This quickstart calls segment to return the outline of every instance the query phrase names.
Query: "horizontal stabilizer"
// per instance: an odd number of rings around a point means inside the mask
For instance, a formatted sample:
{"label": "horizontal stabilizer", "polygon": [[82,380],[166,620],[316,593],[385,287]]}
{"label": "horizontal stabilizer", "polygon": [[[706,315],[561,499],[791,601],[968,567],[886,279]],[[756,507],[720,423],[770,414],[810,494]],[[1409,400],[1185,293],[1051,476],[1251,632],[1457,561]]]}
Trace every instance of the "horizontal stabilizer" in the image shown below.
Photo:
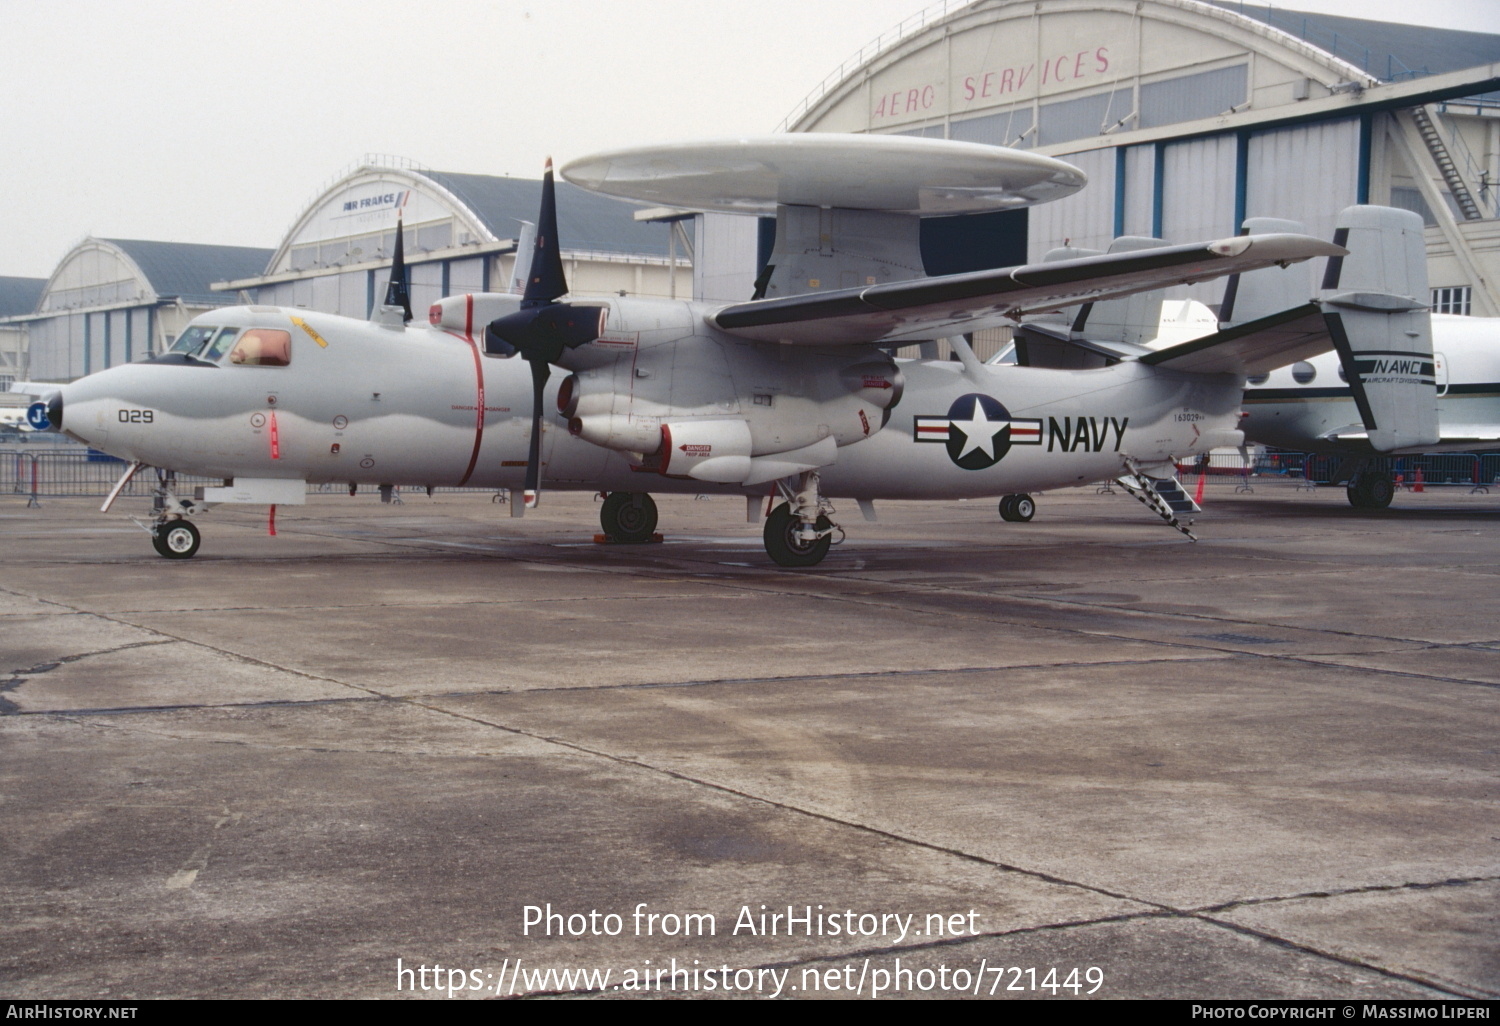
{"label": "horizontal stabilizer", "polygon": [[1172,370],[1197,373],[1228,373],[1248,376],[1267,373],[1276,368],[1329,351],[1334,345],[1322,308],[1316,303],[1305,304],[1223,330],[1211,335],[1143,356],[1139,362]]}
{"label": "horizontal stabilizer", "polygon": [[908,342],[963,333],[1004,325],[1025,314],[1118,297],[1321,256],[1344,255],[1342,247],[1303,235],[1236,236],[1235,238],[892,283],[732,305],[708,318],[716,327],[734,335],[760,341],[813,346]]}

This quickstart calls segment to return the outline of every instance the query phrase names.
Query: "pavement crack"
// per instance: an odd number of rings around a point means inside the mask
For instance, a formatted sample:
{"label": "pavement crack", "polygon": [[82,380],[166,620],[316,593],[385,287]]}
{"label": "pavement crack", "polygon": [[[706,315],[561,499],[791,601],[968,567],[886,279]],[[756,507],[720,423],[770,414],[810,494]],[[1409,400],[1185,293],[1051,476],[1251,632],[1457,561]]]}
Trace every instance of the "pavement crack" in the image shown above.
{"label": "pavement crack", "polygon": [[1194,915],[1211,916],[1241,908],[1255,907],[1302,900],[1325,899],[1367,894],[1423,891],[1470,886],[1474,884],[1500,882],[1500,876],[1478,876],[1476,877],[1453,878],[1437,881],[1420,881],[1397,884],[1373,885],[1325,891],[1315,891],[1288,895],[1243,899],[1187,910]]}

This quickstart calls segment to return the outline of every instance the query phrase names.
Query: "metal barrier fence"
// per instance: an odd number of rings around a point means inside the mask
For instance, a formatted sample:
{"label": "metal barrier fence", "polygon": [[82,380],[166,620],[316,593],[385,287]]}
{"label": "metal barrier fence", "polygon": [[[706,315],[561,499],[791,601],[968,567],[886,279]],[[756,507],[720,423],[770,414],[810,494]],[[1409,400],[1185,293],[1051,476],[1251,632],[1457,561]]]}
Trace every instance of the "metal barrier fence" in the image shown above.
{"label": "metal barrier fence", "polygon": [[[1178,465],[1182,477],[1194,477],[1204,470],[1211,476],[1234,475],[1246,477],[1281,477],[1318,484],[1329,484],[1340,465],[1343,457],[1325,454],[1314,454],[1270,449],[1249,455],[1248,463],[1240,454],[1213,454],[1205,465],[1201,459]],[[1390,472],[1398,481],[1410,485],[1420,477],[1426,485],[1491,485],[1500,483],[1500,453],[1447,453],[1380,458],[1375,461],[1374,469]]]}
{"label": "metal barrier fence", "polygon": [[[28,495],[32,506],[41,498],[106,496],[123,474],[126,464],[121,460],[96,451],[72,448],[62,449],[0,450],[0,494]],[[156,486],[156,474],[143,472],[135,476],[122,492],[121,496],[151,496]],[[219,479],[185,476],[178,476],[179,486],[188,489],[203,484],[216,485],[222,483]]]}

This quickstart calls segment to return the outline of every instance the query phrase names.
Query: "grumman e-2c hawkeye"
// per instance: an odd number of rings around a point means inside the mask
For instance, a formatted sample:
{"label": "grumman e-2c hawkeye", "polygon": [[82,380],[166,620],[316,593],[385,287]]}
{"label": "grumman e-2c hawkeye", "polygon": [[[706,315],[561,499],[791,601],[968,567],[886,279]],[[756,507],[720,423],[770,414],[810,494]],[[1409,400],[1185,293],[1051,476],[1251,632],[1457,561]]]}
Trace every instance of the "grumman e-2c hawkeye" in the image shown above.
{"label": "grumman e-2c hawkeye", "polygon": [[[762,530],[767,553],[784,567],[816,565],[839,534],[830,498],[852,498],[873,518],[873,499],[937,500],[1005,496],[1012,519],[1030,515],[1026,492],[1121,476],[1170,521],[1157,484],[1172,480],[1176,460],[1242,440],[1238,425],[1244,376],[1286,364],[1327,344],[1277,330],[1086,370],[982,366],[960,335],[1070,304],[1101,303],[1139,291],[1346,253],[1342,247],[1294,233],[1265,234],[932,278],[924,277],[918,242],[920,217],[1013,208],[1067,196],[1086,184],[1077,168],[1039,155],[950,141],[870,136],[792,135],[610,153],[574,162],[562,174],[577,184],[646,203],[776,214],[777,244],[752,301],[726,305],[622,297],[567,301],[549,169],[525,294],[452,296],[432,306],[428,325],[412,324],[399,258],[386,302],[368,322],[310,311],[255,306],[230,308],[199,316],[167,355],[90,375],[43,398],[52,425],[129,463],[120,486],[142,467],[160,468],[152,535],[162,556],[185,559],[200,546],[194,519],[216,503],[298,504],[310,484],[510,489],[516,517],[540,486],[610,493],[601,513],[605,532],[621,540],[648,540],[657,523],[652,491],[743,495],[753,523],[769,492],[777,501]],[[960,361],[896,360],[885,349],[949,337]],[[224,485],[181,496],[173,471],[222,478]]]}

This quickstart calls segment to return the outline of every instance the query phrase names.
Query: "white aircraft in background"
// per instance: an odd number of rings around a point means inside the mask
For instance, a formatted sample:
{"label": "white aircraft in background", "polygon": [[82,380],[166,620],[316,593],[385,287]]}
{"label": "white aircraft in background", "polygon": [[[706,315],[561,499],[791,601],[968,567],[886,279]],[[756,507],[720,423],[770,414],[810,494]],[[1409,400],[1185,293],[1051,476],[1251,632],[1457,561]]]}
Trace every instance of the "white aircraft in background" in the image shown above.
{"label": "white aircraft in background", "polygon": [[[567,301],[549,166],[525,295],[455,295],[432,306],[427,325],[412,324],[399,245],[387,301],[368,321],[262,305],[220,309],[196,318],[168,353],[59,386],[34,386],[33,416],[129,463],[104,509],[141,467],[159,468],[152,537],[161,556],[186,559],[200,547],[194,519],[219,502],[300,505],[310,483],[512,489],[512,516],[542,487],[608,492],[600,517],[606,533],[622,541],[649,541],[657,523],[651,492],[742,494],[756,523],[768,493],[778,500],[762,530],[767,553],[782,566],[816,565],[839,534],[830,497],[853,498],[872,519],[874,499],[944,500],[1000,496],[1007,519],[1030,519],[1030,491],[1116,477],[1174,527],[1175,461],[1244,440],[1238,426],[1244,378],[1316,353],[1330,343],[1306,310],[1228,335],[1085,370],[984,366],[959,335],[1074,302],[1106,310],[1130,293],[1345,253],[1375,290],[1383,276],[1372,256],[1421,246],[1421,230],[1378,208],[1351,208],[1349,249],[1294,233],[1271,233],[932,278],[921,276],[919,216],[1003,209],[1059,198],[1084,186],[1083,173],[1057,160],[1001,148],[927,139],[811,134],[622,151],[576,161],[562,173],[579,185],[653,204],[777,213],[777,245],[753,301],[726,305],[617,297]],[[883,349],[950,336],[960,361],[895,360]],[[178,471],[225,480],[186,497],[175,490]],[[1355,345],[1384,346],[1384,335],[1360,327]],[[1321,299],[1332,311],[1349,298],[1336,290]]]}
{"label": "white aircraft in background", "polygon": [[[1305,299],[1315,294],[1308,266],[1263,270],[1231,278],[1219,315],[1198,302],[1164,302],[1161,293],[1142,293],[1112,304],[1104,313],[1086,307],[1032,320],[1018,331],[1016,346],[996,358],[1034,365],[1092,366],[1153,351],[1182,352],[1197,344],[1209,349],[1254,323],[1260,331],[1279,317],[1313,327],[1322,317],[1329,351],[1247,377],[1242,426],[1247,443],[1342,457],[1332,480],[1346,485],[1350,503],[1361,508],[1383,508],[1393,500],[1394,484],[1383,458],[1439,452],[1468,452],[1500,445],[1500,320],[1429,315],[1426,304],[1429,294],[1424,253],[1413,247],[1390,249],[1351,274],[1348,260],[1330,259],[1322,281],[1323,310],[1315,312]],[[1246,234],[1300,232],[1301,224],[1260,217],[1246,222]],[[1160,242],[1127,238],[1116,241],[1116,248],[1131,249]],[[1066,250],[1057,255],[1074,259],[1084,251]],[[1342,229],[1335,242],[1348,239]]]}

